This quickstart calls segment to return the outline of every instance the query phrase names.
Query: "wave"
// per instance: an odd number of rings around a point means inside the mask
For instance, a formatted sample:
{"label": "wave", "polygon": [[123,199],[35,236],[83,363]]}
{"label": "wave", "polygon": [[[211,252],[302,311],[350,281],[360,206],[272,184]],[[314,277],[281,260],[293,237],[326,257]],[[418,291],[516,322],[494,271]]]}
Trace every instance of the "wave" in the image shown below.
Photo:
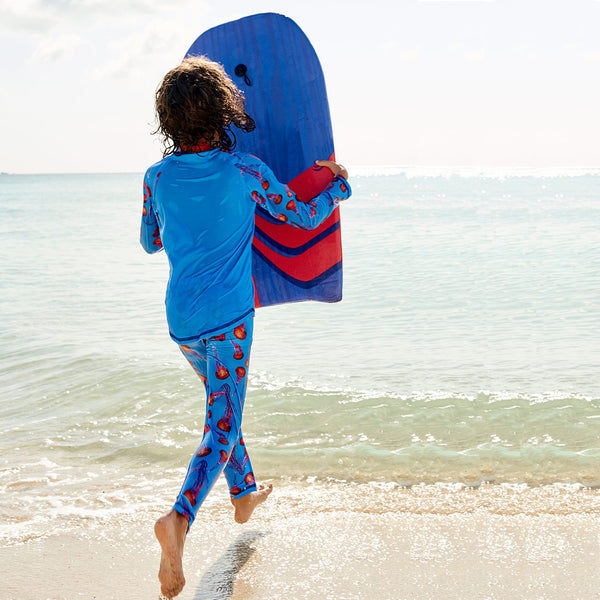
{"label": "wave", "polygon": [[[293,513],[299,518],[322,513],[339,513],[348,510],[367,515],[475,515],[532,516],[551,515],[564,517],[600,514],[600,491],[575,484],[553,484],[532,487],[524,484],[486,484],[471,486],[458,483],[440,483],[405,486],[392,482],[352,482],[330,479],[281,477],[273,481],[277,495],[277,502],[271,509],[287,519]],[[116,525],[120,528],[146,526],[171,505],[179,488],[184,473],[175,472],[128,475],[120,472],[86,473],[72,472],[68,475],[51,483],[38,481],[16,490],[0,486],[0,539],[5,548],[58,534],[73,532],[80,536],[93,536],[108,526]],[[226,516],[231,508],[225,483],[222,477],[204,502],[202,514]]]}

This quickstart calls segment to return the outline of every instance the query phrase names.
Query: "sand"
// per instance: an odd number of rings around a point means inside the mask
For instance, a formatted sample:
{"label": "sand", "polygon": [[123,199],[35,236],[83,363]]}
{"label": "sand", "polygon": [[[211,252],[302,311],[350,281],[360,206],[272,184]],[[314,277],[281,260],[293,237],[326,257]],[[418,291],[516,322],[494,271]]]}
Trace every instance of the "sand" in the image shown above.
{"label": "sand", "polygon": [[[287,485],[283,483],[247,525],[236,525],[222,486],[217,485],[195,523],[187,541],[184,565],[187,583],[180,600],[337,599],[403,600],[438,599],[600,599],[600,497],[596,492],[553,489],[510,492],[498,488],[452,491],[424,487],[408,490],[354,486]],[[68,529],[0,548],[0,600],[159,599],[158,572],[159,548],[152,534],[152,523],[163,507],[154,512],[135,515],[119,521],[85,518]]]}

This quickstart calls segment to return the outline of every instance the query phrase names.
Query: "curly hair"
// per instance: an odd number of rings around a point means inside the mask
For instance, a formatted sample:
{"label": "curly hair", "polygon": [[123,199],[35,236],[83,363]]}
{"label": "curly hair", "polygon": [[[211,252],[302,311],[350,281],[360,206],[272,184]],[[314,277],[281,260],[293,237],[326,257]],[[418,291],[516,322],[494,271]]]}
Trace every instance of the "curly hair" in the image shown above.
{"label": "curly hair", "polygon": [[159,133],[163,139],[163,157],[172,154],[187,146],[194,146],[203,141],[210,143],[216,148],[232,151],[236,143],[235,135],[231,130],[231,124],[248,133],[255,129],[255,122],[245,111],[245,99],[221,65],[205,57],[186,57],[180,65],[168,72],[157,90],[155,107],[158,126],[153,134]]}

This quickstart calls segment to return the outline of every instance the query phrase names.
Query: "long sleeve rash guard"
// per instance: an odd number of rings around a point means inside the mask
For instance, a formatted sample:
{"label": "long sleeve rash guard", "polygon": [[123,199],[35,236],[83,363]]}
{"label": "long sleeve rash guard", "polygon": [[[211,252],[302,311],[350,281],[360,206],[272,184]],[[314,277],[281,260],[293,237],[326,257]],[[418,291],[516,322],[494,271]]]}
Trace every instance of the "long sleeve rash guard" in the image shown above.
{"label": "long sleeve rash guard", "polygon": [[271,169],[259,159],[248,154],[227,152],[218,149],[205,152],[170,155],[148,169],[144,179],[144,200],[140,243],[149,254],[164,248],[168,256],[170,272],[165,301],[170,335],[179,344],[205,337],[243,318],[254,310],[251,248],[254,231],[254,211],[257,203],[279,220],[304,229],[316,228],[329,216],[340,200],[350,197],[350,185],[341,177],[336,177],[325,191],[307,203],[299,201],[289,187],[277,181]]}

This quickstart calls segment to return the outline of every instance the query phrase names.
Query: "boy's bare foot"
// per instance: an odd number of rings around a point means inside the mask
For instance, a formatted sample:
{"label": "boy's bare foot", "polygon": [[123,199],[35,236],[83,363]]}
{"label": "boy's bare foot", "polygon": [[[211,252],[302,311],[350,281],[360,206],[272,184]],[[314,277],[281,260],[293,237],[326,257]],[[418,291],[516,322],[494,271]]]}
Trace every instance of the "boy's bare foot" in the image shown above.
{"label": "boy's bare foot", "polygon": [[235,513],[234,517],[236,522],[242,524],[247,522],[250,518],[255,508],[260,504],[265,501],[273,489],[272,483],[266,486],[261,485],[258,490],[237,499],[231,497],[231,501],[235,509]]}
{"label": "boy's bare foot", "polygon": [[162,551],[160,567],[158,576],[161,584],[161,592],[166,598],[171,599],[178,595],[185,585],[182,563],[183,549],[189,520],[175,510],[171,511],[157,520],[154,528],[155,534],[161,546]]}

